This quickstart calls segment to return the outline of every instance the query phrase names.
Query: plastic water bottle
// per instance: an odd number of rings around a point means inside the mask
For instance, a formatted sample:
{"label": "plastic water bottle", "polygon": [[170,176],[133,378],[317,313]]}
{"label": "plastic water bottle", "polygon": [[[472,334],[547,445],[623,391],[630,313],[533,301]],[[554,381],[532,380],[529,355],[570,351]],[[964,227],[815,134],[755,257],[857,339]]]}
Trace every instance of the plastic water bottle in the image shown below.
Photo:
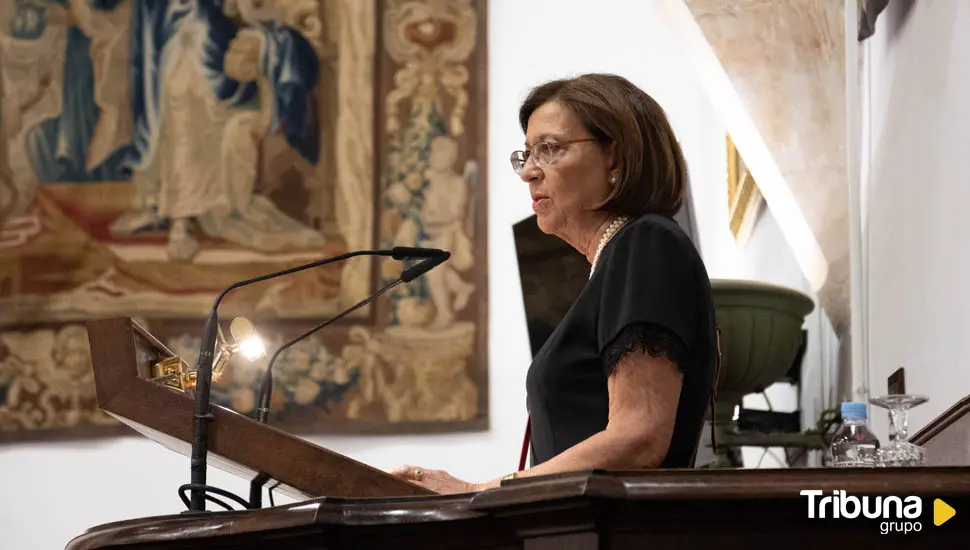
{"label": "plastic water bottle", "polygon": [[860,402],[843,402],[841,406],[842,426],[833,439],[829,450],[832,466],[837,468],[852,467],[876,467],[880,445],[877,438],[868,427],[867,416],[867,404]]}

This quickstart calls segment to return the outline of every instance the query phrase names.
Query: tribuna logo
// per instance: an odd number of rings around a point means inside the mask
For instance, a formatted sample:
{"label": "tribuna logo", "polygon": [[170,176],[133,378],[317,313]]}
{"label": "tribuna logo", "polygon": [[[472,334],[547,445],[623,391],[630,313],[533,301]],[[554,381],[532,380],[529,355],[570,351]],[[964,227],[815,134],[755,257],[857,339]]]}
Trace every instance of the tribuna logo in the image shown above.
{"label": "tribuna logo", "polygon": [[808,519],[840,518],[855,519],[860,517],[888,520],[893,519],[898,521],[882,521],[880,530],[884,534],[893,531],[906,533],[921,530],[921,522],[904,520],[918,520],[922,513],[922,498],[914,496],[900,497],[865,496],[859,497],[848,495],[842,490],[833,491],[831,495],[825,497],[823,490],[801,490],[800,495],[808,497]]}

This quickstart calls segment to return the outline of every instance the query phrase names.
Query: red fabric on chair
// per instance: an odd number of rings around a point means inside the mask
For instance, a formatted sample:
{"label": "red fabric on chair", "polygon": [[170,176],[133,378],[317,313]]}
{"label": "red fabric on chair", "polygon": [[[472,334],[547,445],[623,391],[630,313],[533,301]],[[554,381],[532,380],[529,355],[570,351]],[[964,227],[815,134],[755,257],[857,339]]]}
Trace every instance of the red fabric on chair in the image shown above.
{"label": "red fabric on chair", "polygon": [[526,463],[531,441],[531,418],[528,418],[525,430],[520,456],[518,471],[522,471],[526,469]]}

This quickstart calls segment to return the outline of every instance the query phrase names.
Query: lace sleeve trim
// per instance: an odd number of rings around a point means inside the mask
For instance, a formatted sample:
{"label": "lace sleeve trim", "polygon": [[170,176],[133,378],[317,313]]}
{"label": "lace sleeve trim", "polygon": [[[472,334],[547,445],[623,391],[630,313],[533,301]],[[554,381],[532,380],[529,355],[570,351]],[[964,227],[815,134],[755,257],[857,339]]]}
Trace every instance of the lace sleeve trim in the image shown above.
{"label": "lace sleeve trim", "polygon": [[634,323],[624,328],[620,333],[606,348],[603,353],[604,367],[608,376],[612,375],[623,356],[634,351],[643,351],[653,357],[667,356],[677,367],[682,372],[687,363],[688,353],[687,348],[680,338],[667,329],[650,323]]}

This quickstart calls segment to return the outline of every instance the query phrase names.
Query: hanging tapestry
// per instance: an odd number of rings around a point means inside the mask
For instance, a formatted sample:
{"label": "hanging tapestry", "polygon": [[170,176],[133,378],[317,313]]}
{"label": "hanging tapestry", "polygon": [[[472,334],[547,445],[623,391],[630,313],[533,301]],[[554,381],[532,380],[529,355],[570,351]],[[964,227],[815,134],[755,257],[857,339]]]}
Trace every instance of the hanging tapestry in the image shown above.
{"label": "hanging tapestry", "polygon": [[[442,248],[452,252],[450,261],[287,350],[278,361],[272,403],[275,425],[296,433],[395,433],[484,429],[487,425],[486,63],[486,2],[467,0],[13,0],[0,6],[0,440],[124,433],[125,429],[97,410],[85,320],[130,316],[193,365],[198,356],[202,324],[218,292],[232,282],[346,252],[402,245]],[[407,263],[360,257],[239,289],[222,301],[220,317],[246,316],[255,324],[269,351],[355,303],[399,275]],[[267,361],[236,358],[212,388],[214,402],[252,416],[258,378]]]}

